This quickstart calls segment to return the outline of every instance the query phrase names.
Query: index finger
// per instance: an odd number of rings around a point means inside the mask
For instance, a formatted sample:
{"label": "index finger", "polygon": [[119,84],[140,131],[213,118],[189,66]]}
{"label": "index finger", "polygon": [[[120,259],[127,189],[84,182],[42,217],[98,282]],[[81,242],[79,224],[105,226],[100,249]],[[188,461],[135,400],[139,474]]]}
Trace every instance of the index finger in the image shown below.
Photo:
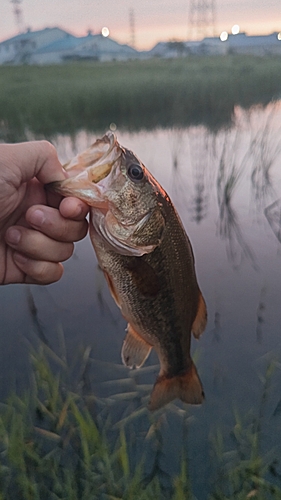
{"label": "index finger", "polygon": [[83,220],[86,216],[89,211],[89,206],[81,200],[77,198],[73,197],[67,197],[62,199],[61,204],[60,202],[59,210],[62,216],[68,219],[71,219],[79,221]]}

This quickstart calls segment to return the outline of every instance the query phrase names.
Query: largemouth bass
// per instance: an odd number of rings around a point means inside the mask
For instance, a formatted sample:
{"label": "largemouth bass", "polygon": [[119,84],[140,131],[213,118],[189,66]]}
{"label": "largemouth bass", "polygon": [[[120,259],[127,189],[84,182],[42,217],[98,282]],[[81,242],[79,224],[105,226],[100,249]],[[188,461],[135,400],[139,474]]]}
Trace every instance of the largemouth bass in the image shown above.
{"label": "largemouth bass", "polygon": [[153,411],[178,398],[189,404],[200,404],[204,397],[202,385],[190,354],[191,332],[197,339],[205,329],[207,315],[205,303],[197,282],[191,244],[178,215],[168,195],[137,157],[129,150],[119,145],[114,134],[109,131],[102,139],[98,139],[91,147],[64,166],[70,178],[50,184],[52,189],[65,196],[76,196],[90,205],[90,235],[100,266],[103,271],[112,295],[128,324],[122,350],[122,362],[130,368],[141,367],[154,347],[160,362],[160,371],[152,392],[148,406]]}

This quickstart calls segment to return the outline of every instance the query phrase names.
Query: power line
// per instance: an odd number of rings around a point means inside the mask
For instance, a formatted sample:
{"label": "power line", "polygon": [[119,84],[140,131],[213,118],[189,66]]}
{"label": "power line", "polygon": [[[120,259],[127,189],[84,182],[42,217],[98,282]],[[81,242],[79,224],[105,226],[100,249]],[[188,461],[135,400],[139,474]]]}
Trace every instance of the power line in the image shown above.
{"label": "power line", "polygon": [[13,5],[13,11],[16,23],[18,30],[19,33],[22,33],[24,31],[23,14],[22,9],[20,5],[22,1],[23,0],[10,0],[10,1]]}
{"label": "power line", "polygon": [[208,36],[215,36],[215,27],[216,5],[216,0],[189,0],[189,11],[188,34],[188,38],[191,40],[198,40]]}
{"label": "power line", "polygon": [[129,17],[130,35],[130,43],[131,47],[135,48],[135,18],[134,11],[133,9],[129,9]]}

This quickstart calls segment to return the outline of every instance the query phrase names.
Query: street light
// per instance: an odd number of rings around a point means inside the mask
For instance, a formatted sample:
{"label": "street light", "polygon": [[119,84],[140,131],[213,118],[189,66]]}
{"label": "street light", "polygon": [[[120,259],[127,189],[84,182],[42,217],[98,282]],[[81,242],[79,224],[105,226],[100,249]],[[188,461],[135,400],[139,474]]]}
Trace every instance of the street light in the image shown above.
{"label": "street light", "polygon": [[101,31],[102,36],[107,37],[109,36],[109,29],[107,27],[103,27]]}
{"label": "street light", "polygon": [[239,25],[235,24],[237,25],[233,25],[232,28],[232,34],[235,35],[239,33],[240,29]]}
{"label": "street light", "polygon": [[223,31],[220,35],[220,40],[223,42],[227,40],[228,38],[228,33],[225,31]]}

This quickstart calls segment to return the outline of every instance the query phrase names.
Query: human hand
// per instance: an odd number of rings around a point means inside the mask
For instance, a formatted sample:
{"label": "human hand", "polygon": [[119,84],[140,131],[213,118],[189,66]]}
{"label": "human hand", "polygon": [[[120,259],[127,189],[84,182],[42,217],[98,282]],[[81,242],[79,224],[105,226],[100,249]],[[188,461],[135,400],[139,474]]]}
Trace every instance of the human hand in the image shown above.
{"label": "human hand", "polygon": [[44,188],[44,184],[58,180],[62,180],[67,176],[59,162],[55,148],[48,141],[33,141],[19,144],[0,144],[0,284],[23,283],[49,284],[60,279],[63,272],[61,261],[65,261],[72,255],[74,247],[73,242],[82,239],[87,234],[88,224],[85,217],[88,212],[88,207],[83,201],[71,197],[63,199],[59,195],[47,192]]}

